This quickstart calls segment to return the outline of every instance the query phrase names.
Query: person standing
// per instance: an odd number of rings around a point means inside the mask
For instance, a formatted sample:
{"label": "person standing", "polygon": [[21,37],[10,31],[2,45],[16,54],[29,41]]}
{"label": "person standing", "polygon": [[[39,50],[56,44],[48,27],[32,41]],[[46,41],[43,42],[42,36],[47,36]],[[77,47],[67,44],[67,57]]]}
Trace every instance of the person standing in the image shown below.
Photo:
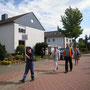
{"label": "person standing", "polygon": [[79,55],[79,50],[76,48],[75,47],[74,53],[75,65],[78,65]]}
{"label": "person standing", "polygon": [[65,60],[65,73],[69,72],[68,71],[68,63],[69,61],[70,70],[71,72],[73,67],[72,62],[73,52],[71,48],[70,49],[69,44],[66,44],[66,47],[64,51],[63,57]]}
{"label": "person standing", "polygon": [[58,61],[60,57],[60,52],[57,48],[57,46],[54,46],[54,49],[52,53],[52,57],[54,61],[54,71],[53,69],[54,73],[58,68]]}
{"label": "person standing", "polygon": [[27,76],[29,70],[30,70],[31,76],[31,80],[29,81],[31,81],[35,80],[34,75],[34,68],[33,70],[34,66],[33,61],[33,56],[32,49],[30,48],[31,47],[27,48],[26,52],[27,51],[25,55],[26,57],[26,61],[27,59],[26,63],[25,72],[22,80],[19,81],[23,83],[24,83]]}
{"label": "person standing", "polygon": [[41,57],[43,60],[44,52],[44,48],[42,48],[41,51]]}
{"label": "person standing", "polygon": [[46,48],[45,53],[45,57],[48,61],[48,55],[49,53],[48,48]]}

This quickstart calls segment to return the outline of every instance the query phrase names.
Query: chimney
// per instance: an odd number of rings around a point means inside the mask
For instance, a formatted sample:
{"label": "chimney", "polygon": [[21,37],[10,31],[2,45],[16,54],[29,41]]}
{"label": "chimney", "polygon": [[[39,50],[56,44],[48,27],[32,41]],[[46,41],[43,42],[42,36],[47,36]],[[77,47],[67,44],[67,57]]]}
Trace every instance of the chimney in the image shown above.
{"label": "chimney", "polygon": [[8,18],[8,14],[3,14],[1,18],[2,21],[6,20]]}

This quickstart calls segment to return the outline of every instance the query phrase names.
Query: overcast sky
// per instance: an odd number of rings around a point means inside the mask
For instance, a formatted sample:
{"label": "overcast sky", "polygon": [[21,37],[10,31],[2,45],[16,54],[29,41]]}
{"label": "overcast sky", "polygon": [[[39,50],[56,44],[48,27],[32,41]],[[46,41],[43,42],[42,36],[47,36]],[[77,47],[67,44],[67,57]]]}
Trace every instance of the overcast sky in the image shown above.
{"label": "overcast sky", "polygon": [[7,15],[8,13],[8,17],[10,17],[18,15],[29,12],[34,12],[34,13],[41,23],[45,29],[46,31],[50,31],[57,30],[57,26],[58,24],[60,28],[64,27],[62,26],[62,22],[60,21],[61,19],[61,15],[64,15],[65,10],[70,6],[73,8],[77,8],[76,7],[80,10],[83,15],[83,20],[81,24],[82,28],[84,29],[83,34],[79,37],[83,37],[83,39],[86,33],[89,37],[90,33],[90,0],[0,0],[0,17],[1,19],[1,15],[6,13]]}

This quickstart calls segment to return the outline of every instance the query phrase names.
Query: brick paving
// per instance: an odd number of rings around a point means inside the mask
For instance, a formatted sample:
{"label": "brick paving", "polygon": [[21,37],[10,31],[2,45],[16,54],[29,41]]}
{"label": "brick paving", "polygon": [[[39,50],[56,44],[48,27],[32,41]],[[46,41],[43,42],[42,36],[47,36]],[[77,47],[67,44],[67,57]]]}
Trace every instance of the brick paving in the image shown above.
{"label": "brick paving", "polygon": [[[29,78],[29,74],[28,76],[25,83],[23,84],[21,84],[17,81],[20,80],[23,74],[23,71],[17,72],[15,72],[11,74],[9,74],[9,77],[13,77],[10,79],[10,78],[8,79],[4,79],[3,82],[0,77],[0,81],[1,80],[0,83],[0,90],[90,90],[90,54],[88,55],[86,55],[82,56],[79,62],[78,66],[73,66],[73,70],[72,72],[68,72],[66,75],[64,72],[64,61],[59,61],[59,69],[55,72],[53,72],[53,67],[52,63],[50,64],[46,64],[42,66],[35,68],[35,77],[36,75],[35,81],[31,82],[28,80],[30,80]],[[6,77],[4,78],[8,78],[8,74],[7,77],[5,76]],[[4,75],[2,76],[3,78],[4,76]],[[74,59],[73,62],[74,64]],[[1,74],[0,76],[1,77]]]}

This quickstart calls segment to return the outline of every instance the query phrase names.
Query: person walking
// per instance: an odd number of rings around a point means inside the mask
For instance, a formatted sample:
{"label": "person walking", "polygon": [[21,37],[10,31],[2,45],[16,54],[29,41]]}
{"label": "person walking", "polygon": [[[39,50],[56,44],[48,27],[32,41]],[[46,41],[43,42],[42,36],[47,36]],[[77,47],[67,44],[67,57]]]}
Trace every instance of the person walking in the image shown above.
{"label": "person walking", "polygon": [[49,51],[48,53],[48,48],[47,47],[45,51],[45,55],[46,59],[48,59],[48,55]]}
{"label": "person walking", "polygon": [[45,51],[45,55],[46,61],[50,62],[49,61],[48,56],[49,52],[47,47]]}
{"label": "person walking", "polygon": [[75,65],[78,65],[79,55],[79,50],[76,48],[75,47],[74,53]]}
{"label": "person walking", "polygon": [[25,53],[26,59],[26,63],[25,72],[22,80],[19,81],[23,83],[24,83],[27,76],[29,70],[30,70],[31,76],[31,80],[29,81],[31,81],[35,80],[34,75],[34,71],[33,67],[34,69],[33,59],[33,55],[31,47],[28,47],[26,51],[26,55]]}
{"label": "person walking", "polygon": [[71,48],[70,49],[69,44],[66,44],[66,47],[64,51],[63,57],[65,60],[65,73],[69,72],[68,71],[68,63],[69,61],[70,70],[71,72],[73,67],[72,62],[73,52]]}
{"label": "person walking", "polygon": [[60,57],[60,52],[57,48],[57,46],[54,46],[54,49],[52,53],[52,57],[54,61],[54,71],[53,69],[54,73],[58,68],[58,61]]}
{"label": "person walking", "polygon": [[41,51],[41,56],[42,60],[43,58],[45,51],[44,53],[44,48],[42,48]]}

